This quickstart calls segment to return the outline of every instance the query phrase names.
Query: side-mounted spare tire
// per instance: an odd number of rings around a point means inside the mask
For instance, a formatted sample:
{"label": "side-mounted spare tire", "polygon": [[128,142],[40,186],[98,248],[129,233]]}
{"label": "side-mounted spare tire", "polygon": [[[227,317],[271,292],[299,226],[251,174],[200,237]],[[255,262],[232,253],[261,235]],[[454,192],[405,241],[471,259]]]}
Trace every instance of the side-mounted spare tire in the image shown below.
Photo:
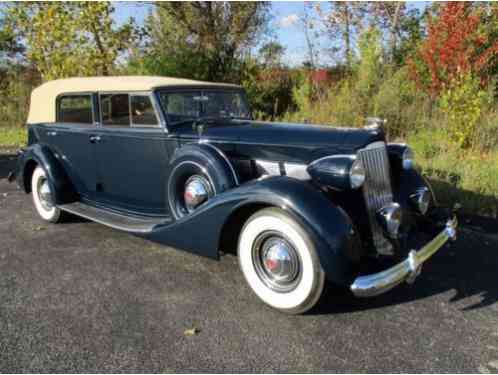
{"label": "side-mounted spare tire", "polygon": [[178,149],[173,156],[170,165],[170,172],[167,184],[167,199],[172,216],[177,220],[191,213],[209,199],[222,192],[232,188],[238,184],[237,175],[226,156],[220,150],[213,146],[205,144],[189,144]]}

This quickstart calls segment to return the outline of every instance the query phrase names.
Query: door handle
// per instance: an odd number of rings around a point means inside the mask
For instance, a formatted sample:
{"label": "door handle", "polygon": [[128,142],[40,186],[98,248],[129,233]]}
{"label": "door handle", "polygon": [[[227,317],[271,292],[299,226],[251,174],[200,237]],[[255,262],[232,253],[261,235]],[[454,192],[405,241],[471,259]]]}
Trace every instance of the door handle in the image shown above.
{"label": "door handle", "polygon": [[101,141],[101,137],[99,136],[90,136],[90,143],[99,143]]}
{"label": "door handle", "polygon": [[51,131],[47,132],[47,135],[50,136],[56,136],[57,134],[57,132],[55,131]]}

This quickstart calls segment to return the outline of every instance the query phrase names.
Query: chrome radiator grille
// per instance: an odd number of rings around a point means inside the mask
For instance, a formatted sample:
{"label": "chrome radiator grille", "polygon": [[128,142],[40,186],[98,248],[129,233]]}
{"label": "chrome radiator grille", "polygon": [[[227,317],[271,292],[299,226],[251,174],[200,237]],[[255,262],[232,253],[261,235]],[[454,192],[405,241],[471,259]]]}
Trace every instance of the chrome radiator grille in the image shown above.
{"label": "chrome radiator grille", "polygon": [[387,153],[385,142],[374,142],[358,152],[358,156],[363,163],[366,173],[366,179],[363,188],[363,192],[369,217],[374,244],[379,254],[392,254],[392,245],[385,237],[381,228],[376,218],[376,212],[381,208],[393,201],[393,195],[391,186],[389,161]]}

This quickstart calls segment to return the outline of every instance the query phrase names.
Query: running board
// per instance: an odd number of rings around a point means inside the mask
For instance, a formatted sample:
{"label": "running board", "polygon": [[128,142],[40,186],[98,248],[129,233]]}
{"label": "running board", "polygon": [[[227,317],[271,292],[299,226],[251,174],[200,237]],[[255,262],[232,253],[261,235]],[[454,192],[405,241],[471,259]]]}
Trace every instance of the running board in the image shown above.
{"label": "running board", "polygon": [[69,204],[59,205],[60,209],[70,213],[96,222],[117,229],[129,232],[138,233],[150,233],[156,225],[161,224],[168,223],[172,220],[168,217],[164,217],[150,218],[133,216],[129,216],[117,213],[80,202],[77,202]]}

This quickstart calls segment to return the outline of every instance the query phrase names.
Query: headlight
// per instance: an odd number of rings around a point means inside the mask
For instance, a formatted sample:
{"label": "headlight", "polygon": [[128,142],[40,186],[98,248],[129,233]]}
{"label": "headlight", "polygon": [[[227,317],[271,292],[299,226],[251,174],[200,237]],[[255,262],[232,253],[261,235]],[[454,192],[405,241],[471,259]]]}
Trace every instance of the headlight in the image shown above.
{"label": "headlight", "polygon": [[365,170],[361,161],[362,160],[356,159],[353,163],[350,170],[349,175],[350,182],[351,188],[356,189],[362,186],[364,182],[366,177],[365,172]]}
{"label": "headlight", "polygon": [[431,194],[428,188],[422,188],[418,190],[414,193],[415,194],[410,195],[411,204],[420,214],[424,215],[427,213],[431,200]]}
{"label": "headlight", "polygon": [[413,168],[414,166],[414,153],[412,149],[409,147],[407,145],[402,155],[402,163],[403,169],[408,170]]}
{"label": "headlight", "polygon": [[361,161],[353,155],[334,155],[318,159],[309,164],[307,171],[311,178],[318,183],[332,188],[338,190],[343,190],[356,189],[362,186],[365,180],[365,172]]}
{"label": "headlight", "polygon": [[405,144],[401,143],[388,143],[387,148],[391,164],[396,171],[401,169],[408,170],[415,168],[414,157],[414,152],[410,147]]}
{"label": "headlight", "polygon": [[377,213],[377,217],[384,231],[389,237],[394,238],[398,238],[399,229],[401,225],[402,217],[402,211],[400,205],[397,203],[392,203],[380,209]]}

